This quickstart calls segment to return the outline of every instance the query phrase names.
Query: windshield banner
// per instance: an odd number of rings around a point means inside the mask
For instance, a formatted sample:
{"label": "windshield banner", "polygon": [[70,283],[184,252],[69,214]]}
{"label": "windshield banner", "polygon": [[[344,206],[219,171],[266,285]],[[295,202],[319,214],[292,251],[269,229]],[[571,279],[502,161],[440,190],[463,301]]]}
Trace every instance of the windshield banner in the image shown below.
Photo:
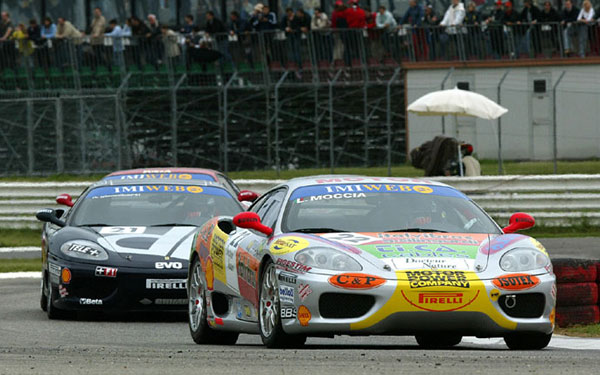
{"label": "windshield banner", "polygon": [[380,193],[415,194],[444,196],[468,199],[465,195],[452,188],[443,186],[406,184],[378,184],[369,183],[367,184],[345,184],[327,185],[302,187],[295,190],[290,197],[290,200],[300,203],[332,199],[359,198]]}

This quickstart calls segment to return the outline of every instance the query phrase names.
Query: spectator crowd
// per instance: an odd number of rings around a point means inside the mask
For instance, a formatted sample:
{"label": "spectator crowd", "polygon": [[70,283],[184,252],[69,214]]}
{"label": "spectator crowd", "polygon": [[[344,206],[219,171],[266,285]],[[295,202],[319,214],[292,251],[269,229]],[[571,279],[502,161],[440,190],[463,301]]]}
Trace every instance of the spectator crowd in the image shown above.
{"label": "spectator crowd", "polygon": [[62,16],[54,20],[46,16],[40,23],[34,18],[27,23],[13,22],[8,12],[2,12],[0,24],[0,68],[13,68],[26,65],[46,68],[53,66],[62,69],[70,66],[75,58],[78,64],[94,67],[98,65],[114,66],[151,64],[157,66],[169,61],[178,64],[208,63],[213,61],[234,65],[242,61],[251,65],[258,61],[257,48],[259,35],[264,42],[263,52],[269,64],[282,64],[300,69],[307,61],[306,46],[310,43],[314,61],[323,66],[334,64],[353,65],[355,61],[365,61],[365,56],[382,62],[387,58],[420,60],[509,58],[532,57],[547,53],[551,56],[585,56],[591,54],[600,54],[598,16],[589,0],[583,0],[580,9],[574,0],[564,0],[560,9],[556,9],[551,1],[545,0],[539,9],[531,0],[524,0],[523,9],[515,10],[511,2],[498,0],[488,14],[482,14],[474,2],[464,4],[459,0],[454,0],[443,14],[437,14],[432,4],[409,0],[409,8],[402,14],[392,14],[383,4],[376,11],[361,7],[358,0],[335,0],[331,15],[318,8],[310,10],[287,8],[280,17],[265,3],[230,12],[228,20],[222,20],[209,10],[199,20],[187,14],[181,27],[171,27],[160,23],[155,15],[150,14],[144,19],[129,17],[124,24],[115,19],[107,21],[100,8],[93,9],[93,18],[87,30],[80,30]]}

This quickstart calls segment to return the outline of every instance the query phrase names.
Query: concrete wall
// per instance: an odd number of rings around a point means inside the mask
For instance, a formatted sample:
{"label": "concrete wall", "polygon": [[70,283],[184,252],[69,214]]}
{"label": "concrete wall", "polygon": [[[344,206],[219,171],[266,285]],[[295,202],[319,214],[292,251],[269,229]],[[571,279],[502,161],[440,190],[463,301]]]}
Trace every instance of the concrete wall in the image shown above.
{"label": "concrete wall", "polygon": [[[501,89],[500,103],[510,111],[502,117],[502,155],[504,159],[550,160],[553,155],[553,102],[552,89],[562,72],[566,72],[557,89],[556,104],[558,158],[573,159],[600,157],[600,70],[597,65],[584,66],[561,66],[539,67],[489,68],[455,69],[444,85],[446,89],[452,88],[459,82],[468,82],[471,90],[498,102],[498,84],[504,72],[509,71]],[[498,147],[497,127],[499,122],[464,117],[456,119],[450,115],[445,117],[446,134],[472,144],[479,158],[496,159]],[[441,89],[441,84],[448,71],[447,69],[427,70],[410,69],[406,74],[407,96],[407,105],[426,93]],[[442,117],[429,117],[407,114],[408,151],[442,133]],[[534,81],[546,81],[546,93],[534,93]]]}

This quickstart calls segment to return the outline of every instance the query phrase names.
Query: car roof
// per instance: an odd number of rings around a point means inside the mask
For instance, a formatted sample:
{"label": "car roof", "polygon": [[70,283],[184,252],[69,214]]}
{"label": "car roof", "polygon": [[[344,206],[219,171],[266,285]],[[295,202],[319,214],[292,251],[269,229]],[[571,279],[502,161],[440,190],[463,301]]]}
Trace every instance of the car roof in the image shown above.
{"label": "car roof", "polygon": [[451,187],[438,181],[409,177],[381,177],[373,176],[351,175],[318,175],[314,176],[299,177],[292,179],[283,184],[293,189],[305,186],[323,185],[330,184],[343,184],[366,183],[379,183],[396,184],[401,183],[417,185],[434,186],[440,186]]}
{"label": "car roof", "polygon": [[211,176],[215,181],[219,181],[218,180],[217,176],[220,172],[210,169],[199,168],[159,167],[151,168],[142,168],[126,170],[116,171],[109,174],[102,178],[106,178],[111,176],[130,175],[144,175],[148,174],[152,175],[175,174],[185,173],[190,174],[202,174]]}
{"label": "car roof", "polygon": [[175,185],[198,186],[208,186],[217,187],[229,191],[222,183],[216,181],[202,180],[186,180],[163,178],[155,178],[151,179],[129,179],[101,180],[90,185],[90,189],[102,186],[121,186],[144,185],[154,184],[159,185]]}

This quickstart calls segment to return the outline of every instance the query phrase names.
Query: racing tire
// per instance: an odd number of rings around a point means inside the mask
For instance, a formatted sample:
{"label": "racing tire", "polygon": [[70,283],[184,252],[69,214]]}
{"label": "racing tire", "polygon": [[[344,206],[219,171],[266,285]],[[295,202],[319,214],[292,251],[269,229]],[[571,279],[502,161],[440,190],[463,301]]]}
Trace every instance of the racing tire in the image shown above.
{"label": "racing tire", "polygon": [[462,335],[453,335],[447,334],[445,335],[419,335],[415,336],[417,342],[420,347],[430,349],[438,349],[449,348],[458,345],[462,340]]}
{"label": "racing tire", "polygon": [[219,331],[214,330],[209,327],[207,320],[206,292],[202,276],[202,267],[199,258],[196,257],[193,261],[187,284],[188,286],[188,323],[191,336],[196,344],[234,345],[237,341],[239,334],[235,332]]}
{"label": "racing tire", "polygon": [[43,276],[41,281],[40,294],[40,306],[42,310],[42,311],[47,312],[48,298],[46,294],[46,282],[47,282],[45,273],[43,273]]}
{"label": "racing tire", "polygon": [[50,320],[63,320],[72,318],[74,316],[71,312],[58,308],[54,306],[54,302],[58,293],[57,289],[52,287],[50,283],[46,281],[46,287],[47,295],[46,299],[47,303],[45,312],[46,311],[47,315]]}
{"label": "racing tire", "polygon": [[548,334],[540,333],[514,333],[504,337],[504,340],[509,349],[514,350],[539,350],[547,347],[552,337],[552,333]]}
{"label": "racing tire", "polygon": [[306,336],[302,335],[292,335],[284,332],[281,321],[281,309],[279,297],[279,288],[275,270],[275,266],[270,259],[264,265],[260,280],[259,297],[259,326],[260,334],[263,344],[268,348],[295,348],[302,347],[306,340]]}
{"label": "racing tire", "polygon": [[595,261],[579,259],[570,259],[556,259],[552,260],[553,270],[556,276],[557,283],[574,283],[595,282],[597,277],[597,269]]}

